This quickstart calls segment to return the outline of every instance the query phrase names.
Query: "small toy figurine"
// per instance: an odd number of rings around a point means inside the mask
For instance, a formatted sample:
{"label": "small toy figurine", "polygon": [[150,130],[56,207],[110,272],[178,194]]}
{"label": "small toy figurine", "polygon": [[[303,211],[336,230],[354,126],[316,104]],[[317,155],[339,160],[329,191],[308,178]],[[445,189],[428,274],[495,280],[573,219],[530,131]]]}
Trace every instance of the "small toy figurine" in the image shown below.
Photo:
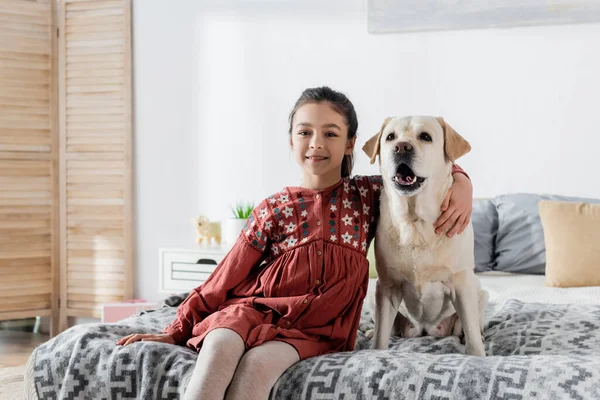
{"label": "small toy figurine", "polygon": [[195,220],[197,236],[196,240],[198,244],[202,244],[204,241],[208,246],[211,242],[213,238],[217,245],[221,245],[221,227],[220,222],[211,222],[207,217],[203,216],[198,216]]}

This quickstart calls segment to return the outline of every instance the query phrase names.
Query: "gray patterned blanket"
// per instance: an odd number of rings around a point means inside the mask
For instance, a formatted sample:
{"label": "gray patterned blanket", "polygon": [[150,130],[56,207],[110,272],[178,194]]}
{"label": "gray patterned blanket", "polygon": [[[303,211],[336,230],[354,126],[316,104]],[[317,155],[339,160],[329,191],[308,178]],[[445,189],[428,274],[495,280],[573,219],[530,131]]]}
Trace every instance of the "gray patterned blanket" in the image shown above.
{"label": "gray patterned blanket", "polygon": [[[413,339],[392,338],[389,351],[370,351],[370,343],[365,334],[373,325],[369,312],[364,310],[355,351],[310,358],[298,363],[286,371],[273,388],[270,399],[362,399],[600,399],[600,305],[554,305],[532,304],[512,300],[500,307],[489,306],[485,334],[487,358],[463,356],[464,346],[455,338],[437,338],[425,337]],[[172,297],[161,307],[115,324],[91,324],[74,326],[36,349],[32,355],[34,383],[39,399],[178,399],[183,394],[196,360],[196,353],[184,347],[147,342],[121,347],[114,345],[117,339],[132,332],[158,332],[174,317],[175,307],[182,297]]]}

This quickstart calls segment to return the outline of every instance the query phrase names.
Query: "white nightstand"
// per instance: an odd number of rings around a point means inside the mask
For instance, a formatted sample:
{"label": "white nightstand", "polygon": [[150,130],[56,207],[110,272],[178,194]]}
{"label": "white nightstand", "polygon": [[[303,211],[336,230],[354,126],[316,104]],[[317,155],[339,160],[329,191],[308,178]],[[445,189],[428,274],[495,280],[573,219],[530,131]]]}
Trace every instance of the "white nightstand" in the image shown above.
{"label": "white nightstand", "polygon": [[183,249],[163,248],[159,249],[159,267],[160,271],[159,288],[160,292],[172,294],[189,291],[197,287],[207,279],[227,253],[230,248],[224,247],[199,247],[194,249]]}

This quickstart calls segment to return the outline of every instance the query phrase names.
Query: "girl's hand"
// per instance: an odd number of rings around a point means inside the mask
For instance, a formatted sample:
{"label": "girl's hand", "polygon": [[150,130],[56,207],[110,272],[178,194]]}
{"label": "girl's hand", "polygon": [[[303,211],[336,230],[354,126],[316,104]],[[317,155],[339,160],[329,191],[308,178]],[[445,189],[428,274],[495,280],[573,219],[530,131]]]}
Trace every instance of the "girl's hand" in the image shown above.
{"label": "girl's hand", "polygon": [[139,341],[148,341],[161,342],[171,344],[175,344],[174,339],[170,335],[166,334],[130,334],[116,341],[116,345],[127,345]]}
{"label": "girl's hand", "polygon": [[472,210],[472,187],[470,179],[460,172],[453,175],[454,182],[449,190],[447,195],[442,204],[441,211],[443,212],[434,224],[435,231],[438,235],[443,232],[447,232],[447,236],[450,237],[457,233],[462,233],[469,223]]}

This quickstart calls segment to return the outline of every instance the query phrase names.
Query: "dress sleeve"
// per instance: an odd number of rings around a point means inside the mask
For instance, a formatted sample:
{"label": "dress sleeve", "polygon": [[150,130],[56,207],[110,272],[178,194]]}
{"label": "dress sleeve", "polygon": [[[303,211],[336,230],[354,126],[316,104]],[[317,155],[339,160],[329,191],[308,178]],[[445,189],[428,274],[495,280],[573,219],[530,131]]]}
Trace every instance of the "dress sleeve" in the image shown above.
{"label": "dress sleeve", "polygon": [[178,307],[175,320],[166,327],[163,332],[168,334],[175,340],[176,344],[183,345],[192,337],[192,330],[195,325],[211,314],[217,311],[220,305],[225,302],[232,290],[245,281],[253,269],[259,266],[268,255],[269,244],[273,235],[273,215],[266,200],[257,207],[252,212],[234,245],[207,280],[200,286],[192,290],[188,296]]}
{"label": "dress sleeve", "polygon": [[461,173],[465,175],[466,177],[470,179],[469,175],[458,165],[457,164],[453,164],[452,167],[452,172],[453,176],[455,173]]}
{"label": "dress sleeve", "polygon": [[381,192],[383,188],[383,181],[381,175],[373,175],[371,176],[356,176],[353,178],[354,182],[357,186],[363,202],[363,212],[365,220],[363,227],[366,237],[362,248],[367,249],[369,244],[374,236],[379,214],[380,200]]}
{"label": "dress sleeve", "polygon": [[374,175],[370,176],[359,176],[355,177],[356,181],[368,189],[370,203],[375,207],[378,207],[380,197],[383,186],[383,181],[381,175]]}

